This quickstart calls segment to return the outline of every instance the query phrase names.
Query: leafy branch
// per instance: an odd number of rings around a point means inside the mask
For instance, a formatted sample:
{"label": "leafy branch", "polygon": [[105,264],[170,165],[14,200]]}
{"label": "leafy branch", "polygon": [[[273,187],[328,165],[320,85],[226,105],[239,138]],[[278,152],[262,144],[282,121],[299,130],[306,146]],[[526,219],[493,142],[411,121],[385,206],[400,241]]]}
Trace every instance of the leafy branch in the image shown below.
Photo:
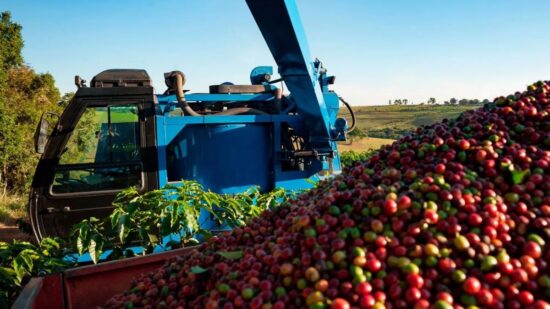
{"label": "leafy branch", "polygon": [[372,154],[372,151],[363,151],[357,152],[353,150],[348,150],[350,151],[344,151],[340,153],[340,161],[343,167],[351,167],[357,162],[363,162],[367,160]]}
{"label": "leafy branch", "polygon": [[7,308],[9,305],[9,300],[14,299],[21,289],[28,281],[31,277],[41,275],[62,271],[68,267],[76,265],[76,263],[63,258],[68,252],[65,248],[63,241],[59,239],[45,238],[38,247],[28,242],[19,241],[15,240],[11,243],[0,242],[0,308]]}
{"label": "leafy branch", "polygon": [[84,220],[75,226],[72,231],[72,242],[76,251],[80,254],[89,253],[93,262],[97,263],[108,248],[111,252],[104,258],[110,260],[133,256],[135,252],[126,248],[137,247],[143,248],[143,255],[150,253],[158,246],[169,249],[182,247],[198,243],[196,236],[210,237],[210,232],[202,228],[199,220],[204,213],[209,219],[218,223],[221,228],[231,228],[244,225],[246,221],[261,214],[265,210],[275,207],[288,196],[284,189],[276,189],[268,193],[261,193],[257,187],[250,188],[244,192],[233,195],[215,193],[204,189],[198,182],[185,180],[178,186],[168,186],[162,189],[151,191],[141,194],[134,188],[130,188],[123,191],[118,195],[113,203],[114,209],[111,215],[103,220],[92,218]]}

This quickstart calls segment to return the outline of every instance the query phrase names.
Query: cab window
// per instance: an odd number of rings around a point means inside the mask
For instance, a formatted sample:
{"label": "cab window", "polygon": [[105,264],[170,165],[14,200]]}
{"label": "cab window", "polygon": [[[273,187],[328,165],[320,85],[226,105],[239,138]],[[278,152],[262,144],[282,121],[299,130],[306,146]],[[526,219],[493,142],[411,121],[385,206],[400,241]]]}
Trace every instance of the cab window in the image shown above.
{"label": "cab window", "polygon": [[56,170],[52,187],[52,193],[67,193],[108,190],[117,190],[141,184],[141,171],[138,109],[136,105],[119,105],[113,106],[89,107],[85,110],[70,136],[65,148],[60,157],[59,165]]}

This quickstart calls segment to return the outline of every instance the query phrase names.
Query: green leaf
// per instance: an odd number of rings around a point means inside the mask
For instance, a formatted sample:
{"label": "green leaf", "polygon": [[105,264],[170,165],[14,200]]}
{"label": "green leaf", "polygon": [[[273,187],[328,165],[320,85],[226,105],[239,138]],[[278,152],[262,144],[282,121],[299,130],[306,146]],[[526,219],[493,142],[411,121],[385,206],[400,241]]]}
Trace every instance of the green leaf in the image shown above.
{"label": "green leaf", "polygon": [[33,253],[36,257],[36,254],[32,251],[28,250],[25,250],[21,252],[14,260],[17,259],[21,261],[23,266],[30,271],[33,267]]}
{"label": "green leaf", "polygon": [[159,243],[159,239],[158,238],[155,234],[151,233],[146,234],[148,235],[149,240],[151,244],[157,244]]}
{"label": "green leaf", "polygon": [[118,221],[118,236],[121,243],[124,243],[125,237],[125,228],[127,219],[127,215],[126,214],[122,214],[120,217],[120,219]]}
{"label": "green leaf", "polygon": [[6,277],[15,276],[15,273],[13,269],[5,267],[0,266],[0,277]]}
{"label": "green leaf", "polygon": [[203,194],[203,198],[205,202],[209,205],[210,205],[214,204],[212,202],[212,194],[209,193],[211,192],[207,192]]}
{"label": "green leaf", "polygon": [[0,267],[0,280],[14,281],[15,283],[17,275],[15,271],[13,269],[5,267]]}
{"label": "green leaf", "polygon": [[120,219],[120,217],[122,214],[123,213],[119,210],[121,209],[115,209],[111,215],[110,214],[111,225],[114,229],[117,226]]}
{"label": "green leaf", "polygon": [[243,251],[239,250],[240,251],[234,251],[224,252],[218,251],[217,253],[223,257],[227,259],[234,260],[239,259],[243,257]]}
{"label": "green leaf", "polygon": [[14,240],[12,245],[11,246],[11,250],[16,251],[22,251],[26,249],[35,249],[35,246],[28,242],[24,241],[20,241]]}
{"label": "green leaf", "polygon": [[33,260],[36,260],[40,258],[40,255],[37,253],[36,248],[34,249],[26,249],[20,252],[19,254],[24,260],[29,269],[32,269],[33,267]]}
{"label": "green leaf", "polygon": [[78,230],[76,242],[77,250],[80,255],[84,254],[90,242],[90,237],[89,233],[90,227],[87,221],[88,220],[84,220],[80,226],[79,230]]}
{"label": "green leaf", "polygon": [[170,219],[171,217],[171,222],[169,223],[173,226],[176,226],[178,223],[180,219],[180,214],[179,216],[178,208],[176,205],[172,205],[170,208],[171,214]]}
{"label": "green leaf", "polygon": [[51,249],[60,249],[60,245],[59,242],[52,238],[44,238],[41,242],[40,246],[43,248],[44,248],[51,251]]}
{"label": "green leaf", "polygon": [[525,176],[529,173],[529,169],[527,169],[523,171],[513,170],[510,171],[512,176],[512,181],[514,185],[516,185],[522,183]]}
{"label": "green leaf", "polygon": [[62,259],[54,258],[50,259],[48,259],[44,264],[48,266],[55,267],[59,267],[57,268],[62,269],[70,266],[70,264],[66,262]]}
{"label": "green leaf", "polygon": [[83,240],[81,236],[78,236],[76,240],[76,244],[79,255],[82,255],[84,252],[84,245]]}
{"label": "green leaf", "polygon": [[201,274],[207,272],[208,270],[199,266],[195,266],[191,267],[190,271],[194,274]]}
{"label": "green leaf", "polygon": [[197,232],[197,234],[201,235],[205,238],[204,239],[208,241],[213,235],[210,231],[203,229],[199,229]]}
{"label": "green leaf", "polygon": [[97,264],[98,258],[98,256],[96,250],[97,243],[96,242],[94,239],[91,239],[88,247],[88,251],[94,264]]}
{"label": "green leaf", "polygon": [[141,241],[147,241],[149,239],[147,230],[143,227],[140,227],[138,233]]}
{"label": "green leaf", "polygon": [[171,220],[172,222],[171,216],[171,212],[169,211],[162,210],[161,215],[160,221],[161,227],[161,234],[165,236],[169,235],[172,232],[171,227],[172,227]]}
{"label": "green leaf", "polygon": [[79,230],[79,235],[84,239],[86,239],[88,235],[89,229],[89,225],[87,224],[82,224]]}
{"label": "green leaf", "polygon": [[28,260],[27,262],[24,256],[19,255],[13,259],[13,269],[16,275],[18,286],[22,282],[25,275],[29,274],[32,269],[32,258],[30,262],[31,263],[29,268]]}
{"label": "green leaf", "polygon": [[89,222],[92,223],[98,223],[100,220],[99,219],[94,217],[90,217]]}
{"label": "green leaf", "polygon": [[200,242],[195,238],[188,238],[185,243],[186,246],[194,246],[199,244]]}
{"label": "green leaf", "polygon": [[198,215],[194,214],[194,213],[191,209],[187,207],[183,207],[183,212],[184,222],[191,231],[197,231],[199,226],[198,221]]}
{"label": "green leaf", "polygon": [[99,236],[95,236],[90,239],[90,243],[88,249],[88,251],[92,260],[94,264],[97,264],[101,255],[103,252],[103,239]]}
{"label": "green leaf", "polygon": [[308,179],[305,179],[307,183],[308,183],[312,185],[318,184],[317,183],[317,181],[311,178],[306,178]]}

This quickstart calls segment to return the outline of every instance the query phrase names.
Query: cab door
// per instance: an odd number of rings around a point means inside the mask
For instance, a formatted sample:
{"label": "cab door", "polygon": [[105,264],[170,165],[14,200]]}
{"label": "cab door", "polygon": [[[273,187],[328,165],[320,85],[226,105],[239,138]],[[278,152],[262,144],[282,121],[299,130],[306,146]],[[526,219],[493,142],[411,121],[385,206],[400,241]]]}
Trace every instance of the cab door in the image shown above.
{"label": "cab door", "polygon": [[30,207],[31,223],[38,239],[49,236],[66,236],[74,224],[91,217],[102,218],[108,216],[112,210],[111,204],[118,192],[129,187],[136,187],[141,193],[158,187],[156,164],[154,110],[152,94],[147,96],[123,96],[77,97],[66,109],[49,141],[36,173],[30,199]]}

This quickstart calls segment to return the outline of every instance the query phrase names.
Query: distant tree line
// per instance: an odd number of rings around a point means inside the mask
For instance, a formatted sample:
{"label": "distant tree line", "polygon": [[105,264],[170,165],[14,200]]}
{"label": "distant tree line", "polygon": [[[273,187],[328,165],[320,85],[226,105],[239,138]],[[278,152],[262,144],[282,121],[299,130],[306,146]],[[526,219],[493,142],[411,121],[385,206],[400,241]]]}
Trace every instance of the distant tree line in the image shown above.
{"label": "distant tree line", "polygon": [[427,101],[416,104],[408,99],[397,99],[389,100],[388,103],[390,105],[481,105],[486,104],[491,102],[487,99],[482,100],[476,99],[460,99],[452,98],[448,100],[441,102],[437,102],[436,98],[430,97]]}
{"label": "distant tree line", "polygon": [[367,137],[378,138],[393,139],[397,139],[409,134],[412,133],[413,129],[402,129],[395,127],[391,128],[375,129],[368,129],[370,130],[355,128],[353,131],[349,132],[347,136],[350,142],[353,143],[353,141],[360,140]]}

